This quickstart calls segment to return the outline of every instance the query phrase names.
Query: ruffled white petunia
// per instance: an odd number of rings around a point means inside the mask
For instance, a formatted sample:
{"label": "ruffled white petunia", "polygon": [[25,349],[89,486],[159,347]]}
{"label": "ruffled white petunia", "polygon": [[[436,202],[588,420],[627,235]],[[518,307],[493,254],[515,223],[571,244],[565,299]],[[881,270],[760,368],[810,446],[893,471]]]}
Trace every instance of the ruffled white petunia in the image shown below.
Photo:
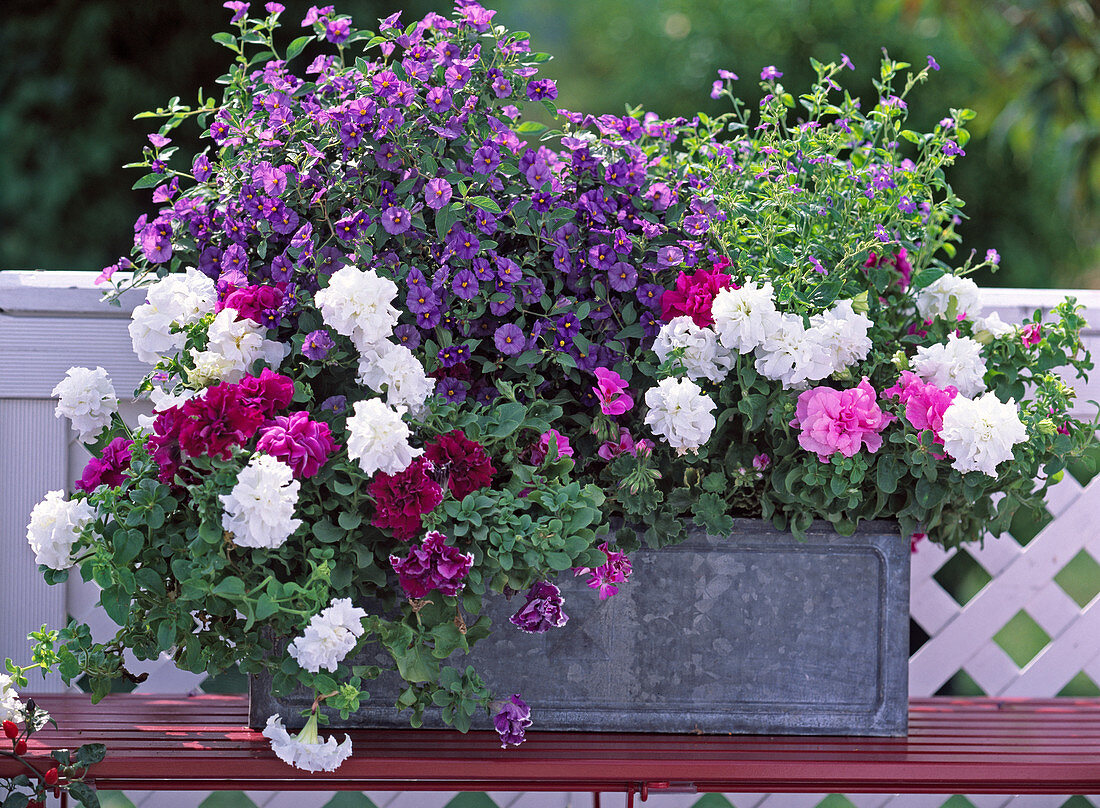
{"label": "ruffled white petunia", "polygon": [[719,291],[713,301],[711,310],[714,321],[714,329],[722,346],[729,350],[744,354],[754,351],[780,323],[780,315],[774,304],[772,285],[768,282],[761,287],[750,281],[738,289],[727,288]]}
{"label": "ruffled white petunia", "polygon": [[[217,314],[208,329],[208,341],[206,353],[196,355],[196,362],[202,357],[203,367],[211,373],[217,372],[223,374],[214,381],[239,382],[257,359],[262,359],[271,367],[277,367],[284,356],[284,345],[265,338],[266,329],[248,318],[239,319],[236,309],[226,308]],[[217,359],[203,354],[216,354]]]}
{"label": "ruffled white petunia", "polygon": [[841,300],[830,310],[811,317],[811,326],[806,333],[806,338],[816,345],[824,360],[815,372],[827,367],[829,371],[820,376],[810,375],[809,380],[820,380],[833,373],[850,367],[866,358],[872,346],[868,333],[872,322],[866,315],[855,312],[851,300]]}
{"label": "ruffled white petunia", "polygon": [[1027,439],[1026,429],[1020,418],[1014,399],[1003,403],[990,391],[975,399],[957,396],[943,414],[943,426],[940,432],[946,453],[953,459],[952,467],[962,472],[980,471],[992,477],[997,477],[996,465],[1004,461],[1014,459],[1013,446]]}
{"label": "ruffled white petunia", "polygon": [[15,689],[13,677],[6,673],[0,673],[0,721],[9,721],[17,723],[24,720],[24,706]]}
{"label": "ruffled white petunia", "polygon": [[274,457],[261,453],[253,456],[245,467],[239,472],[237,481],[230,493],[219,495],[224,507],[221,526],[232,535],[234,543],[244,547],[275,548],[281,546],[302,523],[300,519],[292,518],[298,499],[300,483],[293,478],[293,472],[287,464]]}
{"label": "ruffled white petunia", "polygon": [[117,411],[118,401],[114,387],[106,371],[101,366],[93,370],[82,367],[71,367],[63,380],[56,385],[51,394],[60,398],[55,410],[55,417],[69,417],[73,427],[79,434],[79,441],[86,442],[93,440],[110,424],[113,414]]}
{"label": "ruffled white petunia", "polygon": [[303,669],[316,674],[322,668],[331,672],[336,671],[338,665],[354,648],[358,639],[365,633],[361,622],[368,614],[364,610],[353,606],[349,598],[333,599],[329,607],[312,617],[302,636],[296,638],[289,646],[287,650]]}
{"label": "ruffled white petunia", "polygon": [[695,324],[691,316],[677,316],[663,325],[654,342],[653,349],[663,363],[676,348],[684,348],[684,354],[680,360],[691,379],[705,378],[714,382],[720,382],[726,377],[734,362],[732,353],[718,342],[717,334],[711,328],[702,328]]}
{"label": "ruffled white petunia", "polygon": [[412,463],[413,459],[423,453],[423,449],[414,449],[409,444],[410,429],[402,419],[403,408],[396,409],[388,406],[379,399],[355,402],[352,416],[347,419],[348,441],[347,451],[350,457],[359,461],[360,466],[366,474],[371,475],[378,471],[393,475],[404,470]]}
{"label": "ruffled white petunia", "polygon": [[984,379],[986,368],[985,362],[981,355],[981,344],[969,337],[960,337],[951,332],[947,342],[918,347],[917,354],[911,361],[912,368],[921,378],[941,388],[953,385],[963,396],[972,397],[986,389]]}
{"label": "ruffled white petunia", "polygon": [[148,288],[146,302],[133,310],[129,331],[135,352],[140,361],[154,365],[163,357],[182,349],[185,342],[185,334],[171,331],[173,324],[184,325],[193,323],[213,311],[217,298],[214,281],[194,268],[189,268],[184,274],[170,274]]}
{"label": "ruffled white petunia", "polygon": [[378,393],[386,392],[386,402],[393,407],[404,406],[415,418],[424,412],[426,399],[434,392],[435,382],[426,375],[422,364],[408,348],[385,341],[373,346],[360,354],[358,382]]}
{"label": "ruffled white petunia", "polygon": [[765,377],[782,383],[782,387],[789,388],[805,384],[809,380],[821,379],[832,373],[832,364],[829,352],[815,341],[807,337],[807,330],[800,316],[790,313],[781,315],[755,353],[755,369]]}
{"label": "ruffled white petunia", "polygon": [[949,274],[945,274],[926,287],[918,291],[916,297],[916,306],[923,319],[929,321],[941,317],[966,315],[971,320],[981,312],[979,287],[972,279]]}
{"label": "ruffled white petunia", "polygon": [[236,382],[243,378],[243,372],[237,362],[215,351],[208,350],[194,353],[194,368],[188,371],[187,376],[188,383],[197,388],[203,388],[224,381]]}
{"label": "ruffled white petunia", "polygon": [[325,322],[339,333],[349,337],[361,353],[367,346],[386,340],[392,333],[397,323],[399,312],[392,304],[398,293],[397,285],[391,280],[380,276],[372,269],[363,270],[350,265],[341,268],[331,276],[327,287],[317,292],[314,298]]}
{"label": "ruffled white petunia", "polygon": [[44,499],[33,507],[27,529],[28,544],[35,553],[36,563],[58,570],[68,569],[72,564],[71,550],[83,529],[95,516],[95,511],[85,500],[64,500],[64,491],[56,490],[47,493]]}
{"label": "ruffled white petunia", "polygon": [[312,714],[301,732],[296,737],[289,734],[278,715],[270,716],[262,733],[270,741],[272,750],[281,760],[297,768],[311,772],[322,771],[335,771],[352,753],[352,745],[350,736],[346,735],[344,741],[338,744],[335,737],[331,736],[322,742],[318,733],[316,714]]}
{"label": "ruffled white petunia", "polygon": [[975,319],[973,323],[973,331],[976,339],[982,342],[985,334],[994,339],[1015,334],[1018,330],[1017,326],[1002,322],[998,312],[995,311],[984,317]]}
{"label": "ruffled white petunia", "polygon": [[646,392],[645,399],[648,410],[645,416],[645,423],[680,454],[696,451],[707,442],[717,423],[713,415],[715,404],[695,383],[687,379],[666,378]]}

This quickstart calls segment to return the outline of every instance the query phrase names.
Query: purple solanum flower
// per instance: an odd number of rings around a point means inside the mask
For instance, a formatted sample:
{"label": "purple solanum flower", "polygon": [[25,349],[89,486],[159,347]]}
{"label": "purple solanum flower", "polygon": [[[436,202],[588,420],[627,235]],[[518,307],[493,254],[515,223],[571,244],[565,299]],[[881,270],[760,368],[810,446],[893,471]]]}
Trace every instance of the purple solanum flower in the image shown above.
{"label": "purple solanum flower", "polygon": [[317,361],[324,359],[327,353],[336,345],[326,330],[319,329],[307,334],[302,346],[302,353],[308,358],[312,360]]}
{"label": "purple solanum flower", "polygon": [[383,228],[391,235],[398,235],[405,232],[409,229],[411,220],[411,215],[408,210],[402,207],[390,207],[383,212],[380,217]]}
{"label": "purple solanum flower", "polygon": [[439,210],[450,202],[453,194],[452,186],[446,179],[440,178],[434,178],[426,183],[424,192],[425,204],[430,208],[434,210]]}
{"label": "purple solanum flower", "polygon": [[514,356],[524,351],[525,339],[522,330],[516,325],[512,323],[508,323],[497,328],[494,334],[494,344],[501,353],[507,356]]}

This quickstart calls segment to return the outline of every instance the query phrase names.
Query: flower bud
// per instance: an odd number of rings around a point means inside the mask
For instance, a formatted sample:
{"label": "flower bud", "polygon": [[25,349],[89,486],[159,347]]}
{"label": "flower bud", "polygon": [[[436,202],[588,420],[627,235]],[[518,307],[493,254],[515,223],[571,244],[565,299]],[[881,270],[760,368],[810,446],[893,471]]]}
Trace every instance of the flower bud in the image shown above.
{"label": "flower bud", "polygon": [[1041,434],[1049,436],[1055,434],[1057,428],[1051,418],[1044,418],[1037,423],[1036,426],[1038,430]]}
{"label": "flower bud", "polygon": [[909,369],[909,360],[905,350],[898,350],[893,354],[891,361],[899,371]]}
{"label": "flower bud", "polygon": [[17,738],[19,734],[18,726],[13,722],[9,720],[5,720],[2,725],[5,736],[12,741]]}
{"label": "flower bud", "polygon": [[852,298],[851,302],[853,311],[857,313],[865,314],[869,311],[868,296],[868,291],[864,291]]}

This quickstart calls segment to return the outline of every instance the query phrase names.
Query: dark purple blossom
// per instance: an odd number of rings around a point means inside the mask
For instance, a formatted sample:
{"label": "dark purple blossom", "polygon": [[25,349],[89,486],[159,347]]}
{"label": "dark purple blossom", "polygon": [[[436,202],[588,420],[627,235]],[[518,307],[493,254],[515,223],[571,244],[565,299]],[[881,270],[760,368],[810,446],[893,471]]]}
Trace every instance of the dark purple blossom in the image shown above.
{"label": "dark purple blossom", "polygon": [[451,376],[447,376],[439,379],[436,386],[436,395],[441,397],[449,402],[455,403],[459,403],[466,400],[468,392],[469,386],[466,381]]}
{"label": "dark purple blossom", "polygon": [[518,746],[525,741],[525,730],[532,725],[530,707],[520,698],[519,694],[514,694],[509,701],[503,703],[493,720],[495,729],[501,737],[502,748],[506,748],[510,745]]}
{"label": "dark purple blossom", "polygon": [[473,556],[445,543],[447,537],[436,531],[430,531],[420,546],[413,546],[405,560],[391,554],[389,559],[392,567],[398,575],[400,584],[409,598],[424,598],[431,590],[437,590],[444,596],[455,596],[464,588],[465,578],[473,564]]}
{"label": "dark purple blossom", "polygon": [[544,99],[555,100],[558,96],[556,85],[552,80],[546,79],[528,81],[527,87],[527,97],[531,100],[539,101]]}
{"label": "dark purple blossom", "polygon": [[564,600],[559,589],[552,582],[535,582],[528,592],[526,602],[522,608],[510,617],[510,622],[527,633],[544,633],[553,627],[562,627],[567,623],[568,617],[562,610]]}
{"label": "dark purple blossom", "polygon": [[411,350],[415,350],[420,344],[421,340],[419,332],[415,326],[407,324],[403,324],[397,326],[394,330],[394,336],[399,344]]}

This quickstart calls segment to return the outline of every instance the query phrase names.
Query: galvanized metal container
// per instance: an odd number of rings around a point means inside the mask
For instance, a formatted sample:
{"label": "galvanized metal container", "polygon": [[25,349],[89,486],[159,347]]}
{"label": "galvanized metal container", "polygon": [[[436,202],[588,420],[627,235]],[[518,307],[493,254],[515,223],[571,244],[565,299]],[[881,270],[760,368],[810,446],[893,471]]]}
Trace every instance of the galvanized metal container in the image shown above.
{"label": "galvanized metal container", "polygon": [[[489,609],[496,631],[456,665],[473,664],[498,696],[519,693],[531,706],[536,730],[853,735],[903,735],[907,732],[908,696],[909,545],[893,522],[868,522],[852,537],[840,537],[826,523],[813,524],[804,543],[758,520],[738,520],[732,534],[722,538],[696,534],[678,546],[632,553],[633,576],[617,595],[601,602],[581,577],[558,580],[564,594],[568,625],[541,635],[526,635],[506,622],[523,600],[498,598]],[[370,684],[371,702],[345,722],[334,717],[333,726],[402,728],[408,721],[393,708],[400,686],[396,675]],[[258,676],[252,681],[251,722],[258,727],[277,711],[289,725],[301,725],[300,711],[311,703],[305,694],[275,701],[267,681]],[[443,726],[438,715],[428,714],[425,726]]]}

